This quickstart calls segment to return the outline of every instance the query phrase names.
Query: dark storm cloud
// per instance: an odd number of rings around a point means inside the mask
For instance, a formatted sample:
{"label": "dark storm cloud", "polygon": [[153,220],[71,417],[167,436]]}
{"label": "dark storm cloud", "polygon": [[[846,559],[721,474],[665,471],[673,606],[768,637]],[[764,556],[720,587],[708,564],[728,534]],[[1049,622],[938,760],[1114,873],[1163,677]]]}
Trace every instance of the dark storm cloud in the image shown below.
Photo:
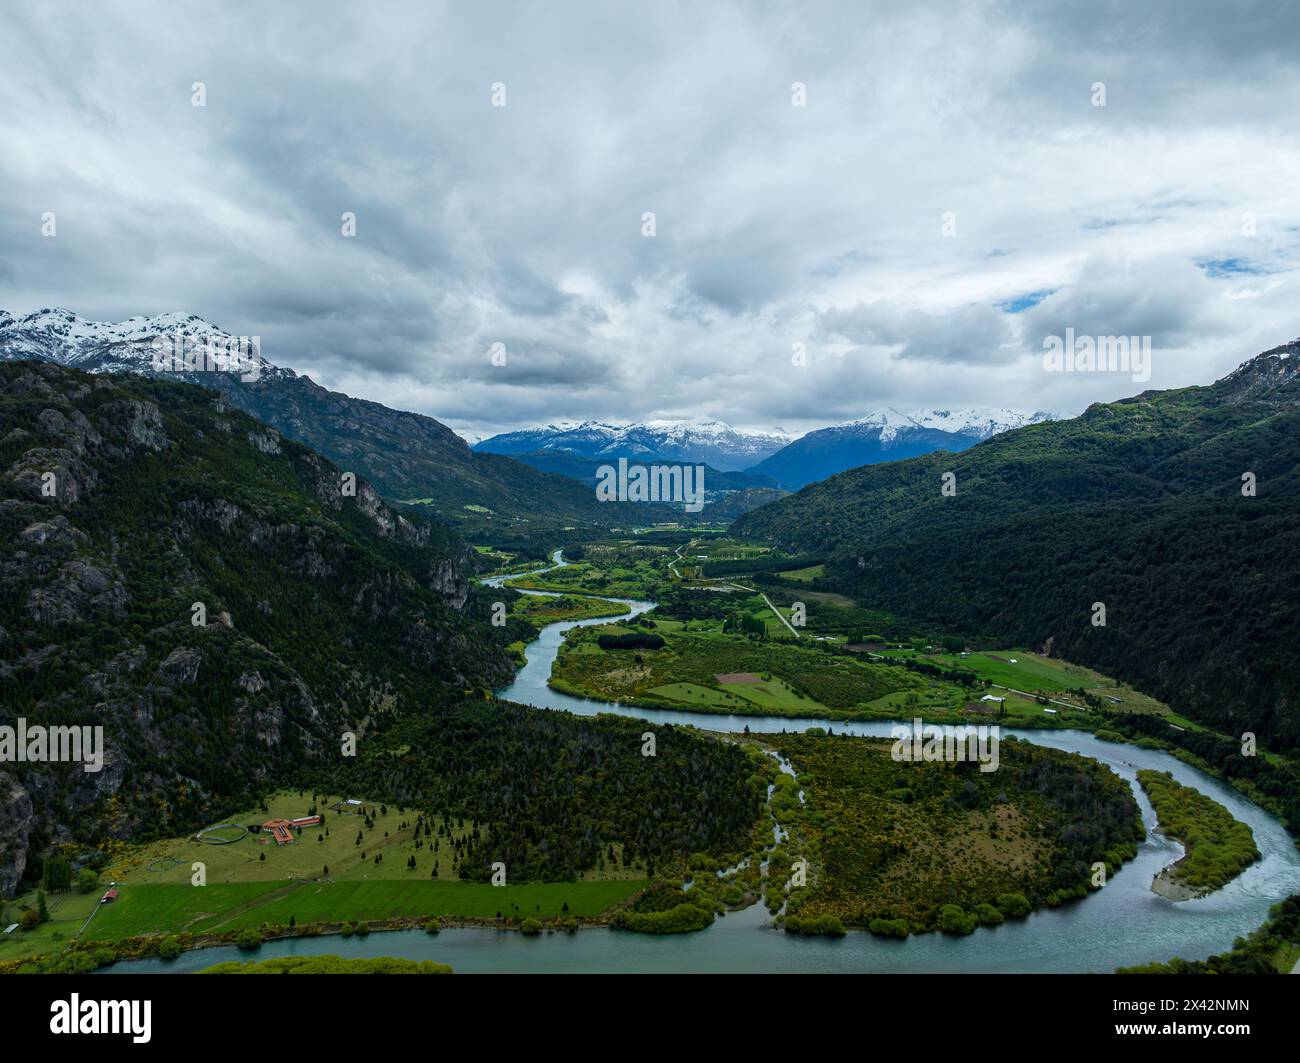
{"label": "dark storm cloud", "polygon": [[[1232,367],[1245,347],[1293,337],[1300,153],[1290,127],[1300,102],[1294,55],[1300,8],[1284,4],[848,4],[282,5],[49,4],[0,12],[7,61],[0,67],[0,308],[20,313],[55,304],[98,319],[181,310],[262,340],[266,356],[355,394],[436,414],[463,428],[568,418],[717,417],[756,427],[804,428],[860,416],[877,406],[972,405],[1072,408],[1117,394],[1112,380],[1044,377],[1037,360],[1043,334],[1149,335],[1180,357],[1157,363],[1152,387],[1198,382]],[[40,236],[43,212],[57,213],[58,237]],[[191,107],[191,84],[206,83],[207,107]],[[509,364],[493,367],[486,351],[504,342]],[[492,84],[504,83],[507,106],[491,106]],[[791,106],[793,83],[806,86],[806,107]],[[1106,107],[1093,107],[1094,82],[1105,83]],[[342,235],[345,211],[355,216],[356,237]]]}

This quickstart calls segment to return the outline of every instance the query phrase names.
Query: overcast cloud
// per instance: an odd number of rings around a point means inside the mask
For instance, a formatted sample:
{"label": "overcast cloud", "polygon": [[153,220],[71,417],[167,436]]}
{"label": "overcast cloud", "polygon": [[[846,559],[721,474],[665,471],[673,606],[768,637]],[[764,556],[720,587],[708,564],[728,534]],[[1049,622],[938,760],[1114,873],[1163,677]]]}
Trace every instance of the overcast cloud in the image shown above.
{"label": "overcast cloud", "polygon": [[[197,314],[233,333],[262,336],[263,355],[342,391],[434,415],[462,432],[485,433],[555,419],[717,418],[745,427],[801,430],[858,417],[879,406],[991,405],[1068,413],[1144,389],[1210,381],[1253,354],[1298,335],[1300,4],[1152,3],[873,5],[846,3],[69,4],[11,5],[0,16],[0,306],[18,314],[53,305],[106,321],[175,310]],[[1042,338],[1069,329],[1088,335],[1150,335],[1155,353],[1151,380],[1043,371]],[[342,212],[356,213],[356,238],[341,236]],[[57,213],[57,237],[40,234],[45,211]],[[806,107],[792,106],[792,82],[806,84]],[[506,107],[492,106],[492,83],[505,83]],[[192,84],[202,81],[207,106],[191,106]],[[656,235],[641,235],[645,211],[656,213]],[[1095,82],[1105,83],[1105,107],[1093,106]]]}

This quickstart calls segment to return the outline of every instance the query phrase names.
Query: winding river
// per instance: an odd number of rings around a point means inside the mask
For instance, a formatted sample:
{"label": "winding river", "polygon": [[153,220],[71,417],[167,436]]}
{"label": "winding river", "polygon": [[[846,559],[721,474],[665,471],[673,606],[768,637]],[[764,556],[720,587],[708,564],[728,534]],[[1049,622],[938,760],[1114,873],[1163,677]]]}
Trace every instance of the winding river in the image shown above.
{"label": "winding river", "polygon": [[[450,963],[458,973],[492,972],[587,973],[624,972],[890,972],[894,973],[1097,972],[1174,957],[1196,960],[1230,948],[1234,939],[1261,925],[1271,904],[1300,889],[1300,854],[1279,822],[1228,786],[1162,752],[1105,742],[1079,730],[1006,730],[1002,733],[1098,759],[1131,783],[1149,832],[1136,857],[1115,874],[1105,888],[1082,901],[958,937],[934,933],[897,941],[854,931],[842,939],[806,938],[771,929],[763,903],[718,919],[711,928],[695,933],[660,937],[597,929],[530,937],[500,929],[450,929],[433,938],[420,931],[387,932],[363,938],[321,937],[277,940],[261,947],[255,958],[330,953],[349,957],[385,955]],[[1262,858],[1226,887],[1206,898],[1173,904],[1150,890],[1153,875],[1183,854],[1181,845],[1152,832],[1156,815],[1135,779],[1139,768],[1161,769],[1218,801],[1253,829]],[[893,723],[704,714],[630,707],[575,697],[550,689],[546,684],[566,630],[610,621],[595,620],[553,622],[526,648],[528,662],[500,697],[526,704],[583,715],[612,713],[715,731],[764,733],[821,726],[857,735],[888,736]],[[250,955],[231,947],[187,952],[175,961],[146,960],[115,964],[104,973],[183,972]],[[611,598],[629,603],[634,616],[652,609],[653,602]],[[526,574],[537,574],[567,564],[556,550],[553,565]],[[485,579],[490,587],[524,574]]]}

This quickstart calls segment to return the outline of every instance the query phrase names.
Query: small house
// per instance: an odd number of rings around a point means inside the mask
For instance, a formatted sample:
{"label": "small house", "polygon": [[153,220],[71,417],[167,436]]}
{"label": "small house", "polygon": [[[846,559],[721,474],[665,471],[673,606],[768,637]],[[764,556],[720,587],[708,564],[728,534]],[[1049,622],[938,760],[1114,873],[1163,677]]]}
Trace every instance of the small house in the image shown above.
{"label": "small house", "polygon": [[115,888],[110,888],[105,892],[100,901],[101,904],[114,902],[118,897],[118,890]]}

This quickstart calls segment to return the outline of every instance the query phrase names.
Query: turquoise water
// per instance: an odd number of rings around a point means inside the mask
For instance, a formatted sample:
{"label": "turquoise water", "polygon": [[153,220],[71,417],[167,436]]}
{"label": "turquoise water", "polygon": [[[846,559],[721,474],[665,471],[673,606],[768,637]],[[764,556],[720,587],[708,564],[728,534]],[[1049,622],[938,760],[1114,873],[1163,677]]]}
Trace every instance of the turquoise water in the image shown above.
{"label": "turquoise water", "polygon": [[[897,941],[854,932],[842,939],[803,938],[770,929],[762,904],[719,918],[711,928],[693,934],[657,937],[600,929],[529,937],[510,931],[456,928],[432,937],[420,931],[377,933],[363,939],[336,937],[288,939],[265,944],[252,958],[330,953],[346,956],[394,956],[450,963],[457,972],[611,973],[620,972],[1096,972],[1178,956],[1195,960],[1230,948],[1234,939],[1261,925],[1271,904],[1300,889],[1300,854],[1279,822],[1228,786],[1162,752],[1101,741],[1082,731],[1003,730],[1006,734],[1098,759],[1131,783],[1149,831],[1136,856],[1098,892],[1077,903],[961,937],[933,934]],[[1135,779],[1138,768],[1158,768],[1215,799],[1252,828],[1263,859],[1211,897],[1174,904],[1150,892],[1155,873],[1181,856],[1181,846],[1151,832],[1156,817]],[[703,714],[612,705],[555,692],[545,685],[565,630],[606,620],[552,623],[527,648],[528,664],[499,696],[522,703],[582,715],[611,713],[717,731],[775,732],[821,726],[856,735],[888,736],[893,724]],[[250,955],[231,947],[188,952],[175,961],[146,960],[115,964],[106,973],[183,972]],[[654,603],[629,600],[635,615],[651,609]]]}

